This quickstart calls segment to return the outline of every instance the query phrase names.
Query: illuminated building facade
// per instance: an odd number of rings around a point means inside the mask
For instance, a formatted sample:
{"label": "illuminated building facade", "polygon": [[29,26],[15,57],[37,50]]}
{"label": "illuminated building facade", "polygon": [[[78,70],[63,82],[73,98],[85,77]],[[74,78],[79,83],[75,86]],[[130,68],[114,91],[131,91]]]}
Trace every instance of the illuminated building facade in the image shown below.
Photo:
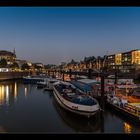
{"label": "illuminated building facade", "polygon": [[115,55],[108,55],[105,63],[107,63],[105,65],[110,69],[115,69]]}
{"label": "illuminated building facade", "polygon": [[2,50],[0,52],[0,60],[5,59],[7,62],[7,64],[13,64],[14,60],[15,62],[16,57],[15,50],[13,52]]}
{"label": "illuminated building facade", "polygon": [[122,54],[120,52],[119,54],[115,54],[115,65],[121,65],[122,63]]}
{"label": "illuminated building facade", "polygon": [[123,72],[130,72],[134,70],[135,69],[140,69],[140,50],[131,50],[131,51],[120,53],[107,56],[106,65],[108,68],[109,69],[119,69]]}
{"label": "illuminated building facade", "polygon": [[131,63],[132,55],[132,51],[130,51],[122,53],[122,69],[120,69],[124,72],[130,72],[131,71],[133,67]]}
{"label": "illuminated building facade", "polygon": [[133,52],[132,50],[132,55],[131,64],[133,64],[133,65],[136,69],[140,69],[140,50],[134,50]]}

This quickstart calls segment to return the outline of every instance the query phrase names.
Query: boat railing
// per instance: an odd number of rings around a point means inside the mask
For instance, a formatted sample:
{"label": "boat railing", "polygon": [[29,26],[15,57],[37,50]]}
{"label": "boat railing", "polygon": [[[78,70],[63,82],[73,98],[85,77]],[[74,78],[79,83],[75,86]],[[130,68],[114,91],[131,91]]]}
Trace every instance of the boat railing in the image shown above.
{"label": "boat railing", "polygon": [[139,108],[135,106],[130,104],[126,104],[124,107],[124,109],[128,111],[130,113],[134,115],[139,117],[140,119],[140,108]]}
{"label": "boat railing", "polygon": [[72,90],[70,89],[63,89],[63,92],[68,93],[72,93]]}

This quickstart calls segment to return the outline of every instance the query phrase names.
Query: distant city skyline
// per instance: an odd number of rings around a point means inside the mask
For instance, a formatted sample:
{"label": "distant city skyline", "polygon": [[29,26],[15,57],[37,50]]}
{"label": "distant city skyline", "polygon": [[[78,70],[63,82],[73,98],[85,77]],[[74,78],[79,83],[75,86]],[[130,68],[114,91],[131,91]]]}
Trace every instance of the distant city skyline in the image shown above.
{"label": "distant city skyline", "polygon": [[44,64],[54,64],[58,65],[62,62],[68,62],[72,60],[79,61],[84,59],[84,57],[93,56],[101,56],[124,52],[140,48],[140,11],[140,7],[76,7],[0,7],[0,50],[4,50],[13,51],[15,47],[17,58],[31,61],[32,62],[40,62]]}

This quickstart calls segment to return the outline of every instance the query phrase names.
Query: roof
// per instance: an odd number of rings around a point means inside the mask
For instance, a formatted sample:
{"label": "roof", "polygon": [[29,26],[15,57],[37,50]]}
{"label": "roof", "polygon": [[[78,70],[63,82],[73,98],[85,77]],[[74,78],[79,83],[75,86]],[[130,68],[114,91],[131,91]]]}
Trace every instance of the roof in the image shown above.
{"label": "roof", "polygon": [[16,57],[17,56],[13,53],[8,51],[2,50],[0,51],[0,55],[7,55]]}
{"label": "roof", "polygon": [[88,84],[83,83],[77,80],[78,81],[73,81],[69,82],[71,83],[76,87],[80,89],[82,91],[86,93],[86,92],[91,91],[92,91],[92,86],[91,86]]}
{"label": "roof", "polygon": [[77,81],[87,84],[97,83],[97,81],[92,79],[81,79]]}

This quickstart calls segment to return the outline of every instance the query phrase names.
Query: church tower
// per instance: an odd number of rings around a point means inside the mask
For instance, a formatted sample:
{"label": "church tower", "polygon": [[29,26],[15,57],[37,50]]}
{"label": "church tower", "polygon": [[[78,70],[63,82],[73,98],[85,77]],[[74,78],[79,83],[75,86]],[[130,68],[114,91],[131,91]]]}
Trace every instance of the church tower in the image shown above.
{"label": "church tower", "polygon": [[15,47],[13,51],[14,55],[16,55]]}
{"label": "church tower", "polygon": [[16,58],[16,52],[14,47],[13,54],[14,54],[13,58],[14,62]]}

